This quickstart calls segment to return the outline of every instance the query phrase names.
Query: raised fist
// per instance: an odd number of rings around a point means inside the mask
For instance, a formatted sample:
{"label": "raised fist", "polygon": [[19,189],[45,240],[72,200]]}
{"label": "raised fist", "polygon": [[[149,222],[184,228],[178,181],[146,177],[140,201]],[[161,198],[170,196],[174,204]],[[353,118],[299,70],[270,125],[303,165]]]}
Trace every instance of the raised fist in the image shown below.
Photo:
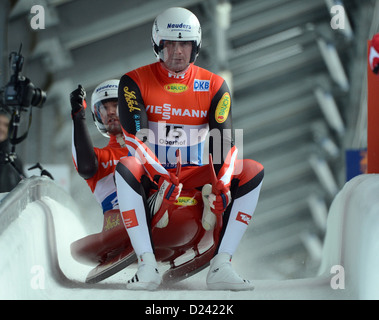
{"label": "raised fist", "polygon": [[83,111],[86,109],[87,105],[85,100],[86,96],[86,92],[84,88],[79,84],[77,89],[76,89],[70,93],[70,100],[72,111],[71,113],[73,117],[79,112]]}

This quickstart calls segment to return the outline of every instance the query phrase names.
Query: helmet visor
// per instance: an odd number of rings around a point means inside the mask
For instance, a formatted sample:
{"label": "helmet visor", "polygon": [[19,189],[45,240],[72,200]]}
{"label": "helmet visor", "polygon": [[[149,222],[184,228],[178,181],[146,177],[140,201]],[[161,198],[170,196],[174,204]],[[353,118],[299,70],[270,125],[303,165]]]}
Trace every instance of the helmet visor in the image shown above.
{"label": "helmet visor", "polygon": [[117,99],[107,99],[98,102],[94,104],[94,120],[98,128],[102,133],[107,134],[117,134],[122,132],[119,120],[118,108]]}
{"label": "helmet visor", "polygon": [[161,40],[159,47],[159,57],[165,65],[168,70],[175,72],[179,72],[185,70],[191,62],[193,62],[196,55],[197,50],[196,41],[181,41]]}

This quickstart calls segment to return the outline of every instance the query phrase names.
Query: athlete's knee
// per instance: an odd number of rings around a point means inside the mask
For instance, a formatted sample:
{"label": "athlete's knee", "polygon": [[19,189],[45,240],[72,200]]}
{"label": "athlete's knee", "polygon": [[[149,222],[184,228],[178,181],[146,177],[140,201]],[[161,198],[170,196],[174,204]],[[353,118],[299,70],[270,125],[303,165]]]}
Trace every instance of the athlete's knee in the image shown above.
{"label": "athlete's knee", "polygon": [[138,158],[131,156],[130,156],[120,159],[120,160],[116,166],[116,172],[122,176],[125,179],[131,175],[132,175],[138,180],[140,180],[142,175],[145,173],[143,166],[141,162]]}
{"label": "athlete's knee", "polygon": [[120,159],[116,167],[116,171],[117,169],[117,167],[125,166],[125,167],[133,169],[142,166],[142,165],[141,161],[137,158],[133,156],[128,156]]}
{"label": "athlete's knee", "polygon": [[264,166],[260,163],[254,160],[250,159],[245,159],[243,165],[245,173],[252,178],[259,177],[259,178],[262,182],[264,175]]}
{"label": "athlete's knee", "polygon": [[262,164],[254,160],[250,159],[245,159],[237,162],[235,169],[234,175],[238,177],[239,180],[242,180],[242,184],[250,180],[254,179],[259,180],[260,183],[263,179],[264,175],[264,168]]}
{"label": "athlete's knee", "polygon": [[237,165],[240,172],[234,176],[238,184],[234,186],[237,188],[236,195],[235,193],[235,198],[238,198],[256,189],[259,190],[263,180],[264,174],[264,169],[263,165],[258,162],[254,160],[246,159],[238,161]]}

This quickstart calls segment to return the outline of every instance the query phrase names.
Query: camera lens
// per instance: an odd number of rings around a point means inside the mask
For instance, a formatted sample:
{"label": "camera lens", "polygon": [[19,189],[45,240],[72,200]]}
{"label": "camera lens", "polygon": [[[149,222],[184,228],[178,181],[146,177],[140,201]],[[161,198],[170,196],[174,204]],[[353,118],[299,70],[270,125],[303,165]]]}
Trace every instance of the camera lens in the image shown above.
{"label": "camera lens", "polygon": [[33,92],[31,104],[36,107],[41,108],[46,100],[46,92],[45,92],[39,88],[35,88],[34,90],[33,88]]}

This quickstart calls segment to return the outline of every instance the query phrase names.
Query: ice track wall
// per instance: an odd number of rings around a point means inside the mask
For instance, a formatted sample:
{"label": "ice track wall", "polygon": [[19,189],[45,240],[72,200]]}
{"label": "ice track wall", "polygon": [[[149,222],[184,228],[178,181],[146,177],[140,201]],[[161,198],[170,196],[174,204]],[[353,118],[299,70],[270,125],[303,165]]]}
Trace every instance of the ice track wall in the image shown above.
{"label": "ice track wall", "polygon": [[[204,275],[191,277],[191,281],[162,292],[129,292],[124,289],[124,281],[91,285],[84,284],[83,280],[90,269],[75,262],[70,255],[69,246],[72,241],[87,235],[74,200],[52,181],[46,178],[34,177],[23,181],[0,202],[0,299],[200,299],[242,299],[379,299],[379,175],[362,175],[348,182],[337,196],[330,209],[322,263],[319,274],[312,278],[277,281],[273,280],[255,280],[256,288],[252,292],[205,291]],[[332,289],[331,282],[337,274],[331,272],[333,266],[343,266],[344,278],[344,289]]]}
{"label": "ice track wall", "polygon": [[[323,258],[320,270],[320,275],[330,273],[332,266],[342,266],[345,274],[345,289],[347,297],[355,299],[379,299],[379,175],[375,174],[368,175],[360,175],[348,182],[334,200],[330,209],[327,225],[327,231],[324,245]],[[333,274],[337,275],[337,271]]]}
{"label": "ice track wall", "polygon": [[70,196],[48,178],[38,177],[33,177],[23,181],[1,201],[0,216],[0,299],[47,299],[59,296],[59,288],[75,287],[75,277],[81,277],[82,267],[78,266],[77,272],[71,268],[69,264],[59,263],[59,260],[65,261],[70,252],[68,248],[62,248],[65,242],[69,241],[79,234],[86,234],[75,214],[79,211]]}

